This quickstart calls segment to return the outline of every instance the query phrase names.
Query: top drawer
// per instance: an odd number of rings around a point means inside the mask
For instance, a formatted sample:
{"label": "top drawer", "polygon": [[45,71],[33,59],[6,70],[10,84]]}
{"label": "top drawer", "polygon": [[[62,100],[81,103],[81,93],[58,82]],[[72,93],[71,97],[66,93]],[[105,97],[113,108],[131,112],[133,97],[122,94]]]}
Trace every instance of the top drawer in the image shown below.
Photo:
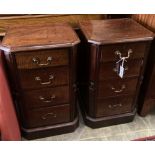
{"label": "top drawer", "polygon": [[15,55],[17,66],[20,69],[30,69],[35,68],[46,67],[55,66],[68,65],[69,61],[68,57],[69,49],[65,48],[67,49],[56,49],[42,50],[36,51],[22,52],[18,53]]}
{"label": "top drawer", "polygon": [[[127,57],[129,53],[129,59],[133,59],[142,58],[144,57],[144,54],[146,50],[147,44],[147,42],[138,42],[136,43],[132,43],[116,44],[106,45],[101,47],[101,62],[116,61],[117,61],[121,58],[119,58],[120,55],[117,53],[120,53],[122,58],[123,57]],[[131,51],[133,52],[130,52]]]}

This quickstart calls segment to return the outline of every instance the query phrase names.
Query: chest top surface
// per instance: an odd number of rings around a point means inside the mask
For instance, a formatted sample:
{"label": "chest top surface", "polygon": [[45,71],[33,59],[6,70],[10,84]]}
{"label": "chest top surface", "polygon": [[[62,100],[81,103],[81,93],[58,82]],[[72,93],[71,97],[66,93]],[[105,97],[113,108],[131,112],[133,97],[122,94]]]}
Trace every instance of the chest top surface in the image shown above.
{"label": "chest top surface", "polygon": [[120,19],[102,20],[95,20],[83,21],[79,23],[81,29],[85,36],[88,41],[88,42],[98,44],[108,44],[125,42],[142,41],[148,40],[152,40],[154,36],[154,34],[150,31],[135,21],[131,19],[127,18],[123,18],[125,19]]}
{"label": "chest top surface", "polygon": [[79,39],[74,31],[67,23],[63,23],[59,24],[60,23],[56,23],[49,26],[36,26],[38,27],[32,26],[27,26],[23,27],[13,28],[8,29],[7,33],[2,42],[1,47],[2,48],[11,52],[24,51],[24,50],[41,49],[59,47],[70,47],[80,42]]}

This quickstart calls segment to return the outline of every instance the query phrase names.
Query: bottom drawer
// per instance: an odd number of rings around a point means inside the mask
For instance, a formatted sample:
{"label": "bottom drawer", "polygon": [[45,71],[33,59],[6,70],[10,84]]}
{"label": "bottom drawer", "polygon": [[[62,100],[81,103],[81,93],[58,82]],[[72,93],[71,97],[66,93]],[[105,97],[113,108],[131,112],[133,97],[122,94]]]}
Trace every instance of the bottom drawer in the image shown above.
{"label": "bottom drawer", "polygon": [[44,126],[53,125],[55,124],[69,122],[70,120],[70,106],[68,105],[62,105],[60,106],[55,106],[46,108],[42,108],[33,110],[29,110],[25,112],[23,126],[26,128],[31,128]]}
{"label": "bottom drawer", "polygon": [[134,98],[131,96],[123,96],[119,97],[112,98],[102,99],[98,99],[97,102],[96,117],[100,117],[113,115],[125,113],[130,112],[132,111],[132,107]]}

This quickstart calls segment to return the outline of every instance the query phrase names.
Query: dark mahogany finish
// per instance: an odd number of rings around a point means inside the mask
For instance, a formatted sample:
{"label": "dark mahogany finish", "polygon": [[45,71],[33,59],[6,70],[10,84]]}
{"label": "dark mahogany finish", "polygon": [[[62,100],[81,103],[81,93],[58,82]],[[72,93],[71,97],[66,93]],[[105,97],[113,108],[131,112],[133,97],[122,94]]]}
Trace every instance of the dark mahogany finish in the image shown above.
{"label": "dark mahogany finish", "polygon": [[155,39],[154,39],[151,45],[151,48],[150,53],[148,59],[147,66],[147,70],[145,71],[143,83],[141,87],[141,91],[139,96],[138,113],[142,116],[146,116],[150,112],[155,109]]}
{"label": "dark mahogany finish", "polygon": [[57,105],[66,104],[64,103],[69,103],[69,86],[61,86],[57,87],[51,88],[52,87],[46,88],[35,90],[23,92],[21,93],[23,101],[22,100],[22,104],[24,104],[25,108],[29,108],[27,109],[33,108],[31,109],[35,108]]}
{"label": "dark mahogany finish", "polygon": [[35,51],[21,52],[16,54],[16,59],[17,67],[20,69],[34,69],[46,67],[47,66],[41,66],[37,65],[37,61],[36,62],[36,63],[31,60],[33,59],[34,61],[34,59],[40,61],[40,63],[46,62],[47,60],[47,58],[51,58],[53,60],[49,63],[48,67],[57,66],[62,66],[69,65],[68,55],[68,51],[69,50],[65,49],[60,48],[60,49],[41,50],[36,52]]}
{"label": "dark mahogany finish", "polygon": [[58,86],[65,85],[69,84],[69,73],[68,66],[64,66],[60,67],[52,67],[44,68],[29,70],[18,70],[19,76],[19,81],[23,89],[30,89],[43,88],[53,86]]}
{"label": "dark mahogany finish", "polygon": [[61,123],[70,122],[70,106],[68,105],[59,105],[61,106],[56,106],[40,108],[39,109],[27,110],[23,113],[23,118],[24,120],[23,127],[27,128],[31,128],[45,126],[53,125]]}
{"label": "dark mahogany finish", "polygon": [[117,96],[119,97],[114,97],[102,99],[102,98],[97,100],[97,107],[96,116],[99,117],[105,116],[121,114],[130,112],[132,109],[133,96],[125,95],[120,96],[122,97]]}
{"label": "dark mahogany finish", "polygon": [[63,23],[61,24],[54,24],[51,26],[34,26],[20,27],[17,29],[9,29],[7,33],[2,42],[1,49],[5,52],[6,58],[9,67],[9,71],[12,86],[12,90],[14,95],[14,99],[17,104],[16,106],[20,121],[23,134],[26,138],[30,139],[52,135],[65,133],[74,131],[78,124],[78,118],[76,102],[76,86],[77,82],[76,77],[76,51],[79,40],[76,34],[68,24]]}
{"label": "dark mahogany finish", "polygon": [[[137,103],[137,97],[139,93],[139,89],[143,79],[143,75],[150,45],[153,38],[153,33],[131,19],[119,19],[99,21],[99,20],[84,21],[80,22],[82,38],[84,38],[84,44],[86,44],[79,54],[79,66],[78,73],[80,93],[80,104],[82,108],[84,120],[87,125],[93,128],[122,123],[128,122],[133,120],[135,115]],[[120,59],[120,53],[122,58],[128,56],[127,60],[124,64],[124,69],[125,69],[123,78],[118,77],[118,67],[116,64]],[[84,74],[83,78],[79,77]]]}
{"label": "dark mahogany finish", "polygon": [[117,79],[105,80],[103,82],[99,82],[98,85],[98,92],[97,96],[98,98],[111,97],[122,95],[128,94],[130,95],[134,95],[136,91],[136,86],[138,82],[138,79],[136,78],[124,78],[122,79],[121,78]]}

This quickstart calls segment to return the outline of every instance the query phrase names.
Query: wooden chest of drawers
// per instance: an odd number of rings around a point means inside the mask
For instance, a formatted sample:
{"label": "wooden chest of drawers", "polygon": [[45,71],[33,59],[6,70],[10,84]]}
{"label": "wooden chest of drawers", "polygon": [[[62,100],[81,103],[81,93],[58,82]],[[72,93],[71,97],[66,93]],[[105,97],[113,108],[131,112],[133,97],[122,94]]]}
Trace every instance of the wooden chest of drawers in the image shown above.
{"label": "wooden chest of drawers", "polygon": [[[79,54],[78,59],[80,60],[78,72],[79,85],[80,89],[80,104],[82,108],[84,120],[87,125],[93,128],[127,122],[132,121],[136,112],[137,98],[142,80],[150,44],[153,38],[153,33],[143,27],[131,19],[117,19],[113,20],[106,20],[102,21],[97,20],[87,21],[80,22],[81,34],[85,41],[82,43],[85,45],[83,49]],[[79,76],[83,74],[83,79]]]}
{"label": "wooden chest of drawers", "polygon": [[76,34],[69,25],[64,23],[65,24],[54,24],[50,27],[47,26],[43,27],[33,27],[29,26],[16,29],[9,29],[2,43],[1,49],[4,50],[9,69],[9,73],[15,101],[18,103],[16,105],[22,130],[25,137],[29,139],[51,135],[59,134],[73,131],[77,127],[78,123],[78,118],[76,106],[76,50],[79,40]]}

